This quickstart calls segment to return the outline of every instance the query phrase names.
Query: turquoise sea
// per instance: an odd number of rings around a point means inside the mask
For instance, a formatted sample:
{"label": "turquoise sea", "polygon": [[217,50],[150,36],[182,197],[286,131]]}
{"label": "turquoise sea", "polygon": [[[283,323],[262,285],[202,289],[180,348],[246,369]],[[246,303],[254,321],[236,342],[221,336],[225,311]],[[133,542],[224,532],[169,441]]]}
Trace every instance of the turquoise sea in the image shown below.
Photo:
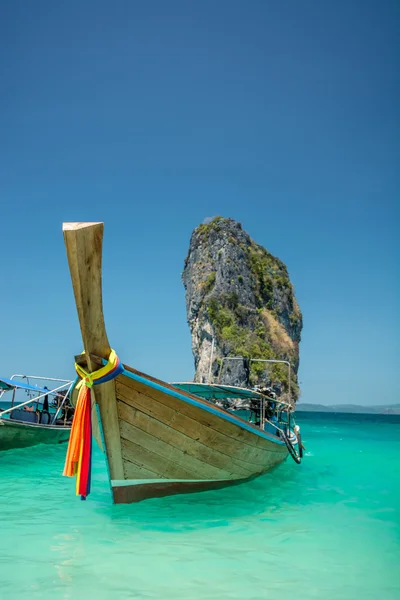
{"label": "turquoise sea", "polygon": [[1,597],[14,600],[35,598],[52,599],[90,599],[235,600],[280,600],[284,598],[338,600],[400,600],[400,417],[386,416],[298,413],[307,453],[300,468],[290,459],[274,471],[249,483],[219,491],[157,499],[130,506],[115,506],[111,504],[103,457],[97,449],[94,454],[92,493],[85,503],[74,496],[74,481],[61,476],[66,446],[33,448],[0,453],[1,492],[0,503],[1,530],[0,557]]}

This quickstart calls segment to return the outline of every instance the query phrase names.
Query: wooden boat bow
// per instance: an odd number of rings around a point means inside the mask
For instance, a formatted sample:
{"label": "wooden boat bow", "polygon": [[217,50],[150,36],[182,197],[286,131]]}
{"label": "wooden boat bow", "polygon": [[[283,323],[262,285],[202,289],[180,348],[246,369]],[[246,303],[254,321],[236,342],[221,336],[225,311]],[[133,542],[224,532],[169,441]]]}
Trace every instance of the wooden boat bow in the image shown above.
{"label": "wooden boat bow", "polygon": [[[72,222],[63,224],[63,231],[69,266],[88,370],[92,372],[100,366],[94,357],[108,360],[111,350],[106,332],[103,312],[102,293],[102,248],[104,224],[100,222]],[[102,433],[95,412],[95,406],[92,414],[94,435],[101,448],[104,441],[110,475],[114,479],[123,479],[123,467],[116,400],[115,381],[110,381],[95,388],[94,393],[95,400],[99,407],[101,422],[107,422],[107,426]]]}
{"label": "wooden boat bow", "polygon": [[[111,349],[106,332],[103,312],[102,295],[102,248],[104,223],[88,223],[76,222],[76,223],[63,223],[63,231],[75,299],[85,351],[87,355],[93,354],[108,360]],[[91,371],[95,367],[90,364],[91,360],[88,356],[88,366]]]}

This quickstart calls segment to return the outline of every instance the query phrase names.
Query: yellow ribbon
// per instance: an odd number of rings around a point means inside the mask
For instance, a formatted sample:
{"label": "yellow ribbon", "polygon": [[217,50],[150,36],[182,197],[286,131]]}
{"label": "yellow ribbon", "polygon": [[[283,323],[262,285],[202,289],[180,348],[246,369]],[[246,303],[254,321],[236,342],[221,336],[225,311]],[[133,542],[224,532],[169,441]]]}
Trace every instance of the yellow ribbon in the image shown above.
{"label": "yellow ribbon", "polygon": [[[101,379],[107,375],[114,370],[117,365],[119,359],[115,351],[111,349],[110,355],[107,364],[103,366],[97,370],[91,373],[86,372],[79,364],[75,363],[75,367],[77,374],[81,377],[81,381],[77,384],[76,389],[80,389],[81,385],[85,385],[90,388],[95,384],[97,380]],[[86,352],[82,352],[83,356]]]}

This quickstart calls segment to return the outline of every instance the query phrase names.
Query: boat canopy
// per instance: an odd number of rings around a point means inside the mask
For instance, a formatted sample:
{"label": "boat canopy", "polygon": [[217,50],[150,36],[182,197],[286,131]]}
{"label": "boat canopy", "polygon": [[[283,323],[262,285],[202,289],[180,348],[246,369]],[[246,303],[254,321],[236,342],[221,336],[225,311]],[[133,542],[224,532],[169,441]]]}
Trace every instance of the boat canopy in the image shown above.
{"label": "boat canopy", "polygon": [[43,388],[25,383],[11,379],[5,378],[0,377],[0,389],[6,391],[13,389],[22,389],[28,391],[33,391],[42,394],[50,393],[52,391],[45,388]]}
{"label": "boat canopy", "polygon": [[175,387],[182,390],[206,399],[230,399],[234,398],[247,399],[260,399],[265,398],[265,395],[257,391],[245,388],[225,385],[188,382],[179,382],[170,384]]}

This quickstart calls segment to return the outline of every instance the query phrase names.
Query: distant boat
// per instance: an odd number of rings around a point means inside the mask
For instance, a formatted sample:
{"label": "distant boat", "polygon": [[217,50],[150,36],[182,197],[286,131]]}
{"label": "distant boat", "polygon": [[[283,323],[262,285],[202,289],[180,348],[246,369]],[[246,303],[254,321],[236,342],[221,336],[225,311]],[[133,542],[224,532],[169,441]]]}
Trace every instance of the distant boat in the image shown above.
{"label": "distant boat", "polygon": [[[114,503],[130,503],[149,498],[214,489],[245,481],[266,472],[286,459],[289,453],[300,463],[301,450],[290,406],[278,402],[263,391],[236,388],[231,386],[186,383],[170,384],[123,365],[123,370],[115,378],[93,388],[97,410],[91,413],[98,416],[98,422],[92,426],[96,437],[106,456]],[[85,353],[76,360],[86,371],[92,373],[107,362],[112,352],[106,334],[102,304],[101,268],[102,256],[103,223],[64,223],[63,230]],[[217,405],[217,399],[241,398],[252,402],[257,419],[251,422]]]}
{"label": "distant boat", "polygon": [[[33,446],[40,444],[56,444],[68,441],[70,434],[73,409],[69,403],[69,397],[74,381],[34,376],[14,375],[10,378],[0,378],[0,451]],[[52,384],[56,383],[60,384],[51,389],[34,384],[33,381],[39,381]],[[19,391],[27,394],[27,399],[21,402],[15,399]],[[11,400],[7,402],[7,397],[11,395]]]}

